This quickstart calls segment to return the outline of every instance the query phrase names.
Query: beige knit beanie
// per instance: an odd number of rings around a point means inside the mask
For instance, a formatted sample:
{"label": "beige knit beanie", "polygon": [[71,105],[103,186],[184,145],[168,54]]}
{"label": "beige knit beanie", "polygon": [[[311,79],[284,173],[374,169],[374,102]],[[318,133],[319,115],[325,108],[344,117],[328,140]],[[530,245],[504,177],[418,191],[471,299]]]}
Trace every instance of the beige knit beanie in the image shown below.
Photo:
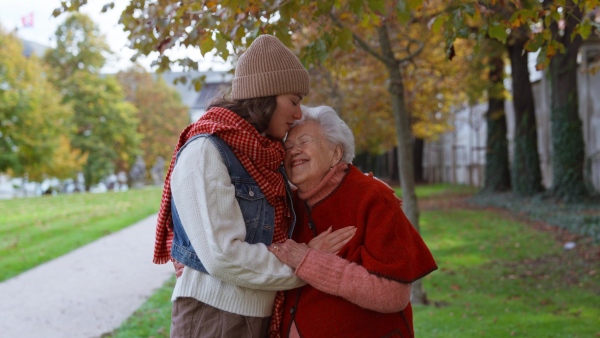
{"label": "beige knit beanie", "polygon": [[285,94],[299,94],[305,97],[309,92],[309,80],[308,73],[299,60],[282,42],[272,35],[260,35],[249,47],[238,60],[232,85],[231,98],[236,100],[280,95]]}

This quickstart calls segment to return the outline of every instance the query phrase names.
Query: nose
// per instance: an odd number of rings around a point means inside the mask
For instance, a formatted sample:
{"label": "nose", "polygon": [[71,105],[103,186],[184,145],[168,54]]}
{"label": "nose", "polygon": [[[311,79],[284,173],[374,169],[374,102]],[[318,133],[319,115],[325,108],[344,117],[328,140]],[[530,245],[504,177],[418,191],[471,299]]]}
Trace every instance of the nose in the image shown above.
{"label": "nose", "polygon": [[287,151],[288,155],[293,156],[291,157],[298,155],[300,152],[301,151],[300,146],[295,143],[290,147],[292,148],[288,148]]}
{"label": "nose", "polygon": [[294,111],[294,112],[292,116],[295,120],[300,120],[302,117],[302,111],[299,105],[298,105]]}

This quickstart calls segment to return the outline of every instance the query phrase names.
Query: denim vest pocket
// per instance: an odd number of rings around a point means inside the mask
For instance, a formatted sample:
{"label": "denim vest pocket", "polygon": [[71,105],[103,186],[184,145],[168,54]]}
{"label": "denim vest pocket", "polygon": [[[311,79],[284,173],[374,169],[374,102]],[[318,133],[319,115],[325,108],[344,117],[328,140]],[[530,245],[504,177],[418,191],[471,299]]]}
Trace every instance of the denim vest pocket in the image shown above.
{"label": "denim vest pocket", "polygon": [[264,204],[266,203],[266,199],[263,193],[259,188],[257,184],[253,182],[251,183],[241,179],[234,178],[235,193],[245,222],[247,231],[245,241],[253,244],[259,242],[261,237],[260,221],[264,212]]}
{"label": "denim vest pocket", "polygon": [[206,269],[202,264],[197,255],[184,229],[176,207],[174,199],[171,202],[171,207],[173,223],[173,229],[174,235],[172,243],[171,256],[176,260],[201,272],[208,273]]}

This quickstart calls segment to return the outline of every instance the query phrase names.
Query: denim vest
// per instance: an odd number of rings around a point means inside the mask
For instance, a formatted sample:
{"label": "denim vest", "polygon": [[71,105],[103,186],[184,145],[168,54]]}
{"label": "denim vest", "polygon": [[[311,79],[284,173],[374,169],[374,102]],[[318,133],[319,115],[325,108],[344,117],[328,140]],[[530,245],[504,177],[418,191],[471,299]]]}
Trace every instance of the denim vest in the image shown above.
{"label": "denim vest", "polygon": [[[236,198],[239,204],[246,228],[246,234],[245,241],[251,244],[262,243],[268,246],[272,243],[274,231],[274,207],[270,205],[258,185],[236,157],[230,147],[218,136],[211,134],[200,134],[191,138],[180,149],[177,154],[177,158],[189,143],[200,137],[206,137],[217,147],[223,160],[227,167],[232,183],[235,187]],[[171,207],[174,235],[172,245],[171,256],[176,260],[191,268],[209,274],[198,257],[184,229],[178,213],[175,201],[172,197]],[[291,201],[291,192],[284,169],[280,166],[279,170],[284,176],[288,200]],[[295,213],[292,208],[292,221],[287,238],[291,237],[296,219]]]}

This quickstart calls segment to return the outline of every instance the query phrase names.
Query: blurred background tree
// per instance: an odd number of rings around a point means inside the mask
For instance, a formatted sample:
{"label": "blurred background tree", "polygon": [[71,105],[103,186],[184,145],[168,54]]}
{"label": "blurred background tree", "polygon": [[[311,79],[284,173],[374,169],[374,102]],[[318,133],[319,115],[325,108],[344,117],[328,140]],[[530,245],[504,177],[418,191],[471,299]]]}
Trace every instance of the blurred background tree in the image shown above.
{"label": "blurred background tree", "polygon": [[448,3],[451,10],[440,13],[432,24],[445,35],[447,52],[453,51],[455,40],[469,38],[474,32],[480,42],[488,37],[499,41],[507,46],[512,70],[511,78],[516,119],[515,148],[511,171],[512,188],[519,195],[530,196],[542,191],[533,98],[527,61],[527,52],[537,52],[537,69],[548,69],[547,74],[551,83],[552,169],[554,173],[550,195],[566,201],[580,200],[590,193],[585,187],[584,165],[586,161],[582,125],[579,117],[577,75],[577,54],[582,41],[588,38],[593,31],[600,32],[600,23],[593,20],[600,4],[595,0],[584,0],[575,2],[570,0],[541,1],[537,0],[491,0],[487,1],[453,0]]}
{"label": "blurred background tree", "polygon": [[88,156],[83,168],[86,190],[114,171],[128,171],[139,151],[140,135],[138,131],[138,118],[135,106],[125,100],[123,89],[114,77],[101,75],[99,70],[105,65],[106,55],[110,51],[97,27],[89,17],[80,13],[74,13],[69,15],[56,31],[57,47],[46,52],[45,61],[56,71],[49,76],[56,88],[60,89],[64,103],[70,105],[73,110],[73,123],[75,130],[71,137],[72,146]]}
{"label": "blurred background tree", "polygon": [[173,153],[174,145],[178,142],[179,133],[191,122],[188,113],[189,108],[182,103],[179,93],[159,76],[154,76],[138,66],[117,74],[117,78],[125,92],[126,100],[134,105],[137,109],[137,118],[139,122],[137,129],[140,139],[139,147],[144,160],[149,165],[147,177],[151,176],[150,170],[158,163],[162,162],[166,171]]}
{"label": "blurred background tree", "polygon": [[16,176],[26,176],[32,180],[40,180],[47,175],[62,178],[70,177],[80,169],[85,156],[72,148],[68,141],[68,135],[73,131],[72,124],[73,111],[70,106],[61,102],[61,95],[48,80],[47,75],[53,71],[34,55],[27,57],[23,56],[21,43],[14,34],[5,32],[0,26],[0,172],[6,172]]}

